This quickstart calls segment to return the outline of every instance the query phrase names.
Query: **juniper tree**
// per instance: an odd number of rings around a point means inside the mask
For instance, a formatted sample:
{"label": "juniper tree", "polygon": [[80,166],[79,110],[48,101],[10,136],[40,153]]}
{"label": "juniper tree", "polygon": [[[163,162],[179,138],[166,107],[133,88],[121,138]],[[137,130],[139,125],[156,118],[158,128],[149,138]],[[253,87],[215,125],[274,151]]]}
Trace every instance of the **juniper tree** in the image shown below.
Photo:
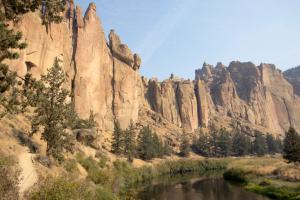
{"label": "juniper tree", "polygon": [[232,146],[234,155],[237,156],[243,156],[249,154],[251,146],[251,142],[250,137],[244,134],[239,130],[235,130],[235,133],[233,137],[233,144]]}
{"label": "juniper tree", "polygon": [[47,142],[47,155],[52,156],[57,159],[62,159],[62,152],[65,150],[70,150],[69,137],[65,130],[65,124],[67,120],[67,110],[68,104],[66,101],[70,95],[69,91],[63,88],[63,85],[65,81],[64,73],[62,69],[59,64],[59,60],[56,58],[53,67],[47,70],[47,74],[41,76],[40,84],[34,97],[35,106],[34,115],[31,120],[32,128],[32,135],[42,129],[42,139]]}
{"label": "juniper tree", "polygon": [[253,144],[253,152],[257,154],[258,156],[262,156],[266,154],[267,150],[266,138],[265,137],[262,133],[258,132],[255,133],[255,138]]}
{"label": "juniper tree", "polygon": [[149,160],[153,158],[154,156],[154,151],[152,143],[152,132],[149,126],[145,127],[144,126],[142,130],[141,128],[139,135],[138,136],[138,154],[141,159],[145,160]]}
{"label": "juniper tree", "polygon": [[114,125],[114,130],[112,140],[112,152],[119,155],[122,154],[124,145],[123,135],[123,131],[120,126],[120,124],[117,120]]}
{"label": "juniper tree", "polygon": [[136,156],[136,151],[135,134],[135,128],[132,122],[131,122],[130,126],[125,130],[124,137],[124,154],[127,158],[129,162],[132,162],[134,157]]}
{"label": "juniper tree", "polygon": [[220,132],[217,139],[218,155],[219,156],[226,157],[231,155],[232,151],[232,139],[230,134],[226,129],[222,128],[220,131]]}
{"label": "juniper tree", "polygon": [[279,151],[279,147],[278,147],[275,139],[272,134],[268,133],[267,132],[266,139],[268,153],[273,154],[277,153]]}
{"label": "juniper tree", "polygon": [[180,151],[180,155],[184,157],[188,157],[190,153],[191,150],[189,140],[186,134],[184,134],[181,136]]}
{"label": "juniper tree", "polygon": [[299,135],[294,128],[290,127],[288,131],[285,136],[283,144],[283,157],[290,162],[300,162],[300,137]]}
{"label": "juniper tree", "polygon": [[198,135],[194,140],[193,145],[192,145],[196,152],[203,156],[209,157],[212,156],[211,147],[211,140],[209,134],[204,133],[201,128],[198,133]]}
{"label": "juniper tree", "polygon": [[[22,36],[21,32],[15,32],[7,25],[11,22],[17,22],[22,15],[29,12],[33,12],[38,9],[43,9],[43,24],[47,25],[47,26],[51,23],[57,23],[61,22],[62,18],[61,13],[64,9],[66,4],[65,0],[20,0],[1,0],[0,3],[0,104],[4,108],[4,112],[0,113],[2,117],[7,113],[13,113],[20,112],[22,108],[20,100],[21,93],[18,86],[21,82],[16,80],[17,74],[9,70],[9,66],[2,61],[9,59],[18,59],[19,57],[18,51],[27,47],[26,43],[22,42]],[[15,83],[19,83],[18,85]]]}

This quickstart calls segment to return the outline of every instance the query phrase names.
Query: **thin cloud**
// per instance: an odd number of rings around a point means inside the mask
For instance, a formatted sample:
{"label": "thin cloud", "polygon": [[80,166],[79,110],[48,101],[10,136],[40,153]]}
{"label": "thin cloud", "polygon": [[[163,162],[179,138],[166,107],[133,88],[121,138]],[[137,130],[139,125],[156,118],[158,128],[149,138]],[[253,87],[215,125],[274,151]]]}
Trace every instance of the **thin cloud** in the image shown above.
{"label": "thin cloud", "polygon": [[174,30],[177,25],[182,18],[189,10],[195,1],[194,0],[186,1],[176,0],[170,7],[166,13],[162,16],[160,21],[157,22],[154,26],[149,29],[152,31],[149,31],[140,44],[136,49],[137,52],[141,54],[143,59],[143,63],[145,64],[149,61],[156,51],[164,42]]}

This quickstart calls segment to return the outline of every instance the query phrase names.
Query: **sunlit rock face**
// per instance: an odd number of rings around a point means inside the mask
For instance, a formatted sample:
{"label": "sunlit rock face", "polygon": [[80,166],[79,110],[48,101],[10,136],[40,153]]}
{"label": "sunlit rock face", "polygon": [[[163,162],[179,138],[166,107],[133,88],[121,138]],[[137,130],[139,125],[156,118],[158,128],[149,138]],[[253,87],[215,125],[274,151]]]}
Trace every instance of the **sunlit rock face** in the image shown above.
{"label": "sunlit rock face", "polygon": [[127,45],[123,43],[121,39],[114,30],[109,33],[107,42],[104,31],[100,20],[96,14],[96,5],[91,3],[84,15],[80,7],[75,7],[73,1],[68,1],[66,11],[63,15],[63,22],[59,24],[52,24],[48,30],[41,23],[39,13],[27,13],[14,28],[23,32],[24,39],[28,44],[28,48],[20,52],[20,59],[13,61],[8,61],[12,70],[16,70],[21,77],[28,72],[37,78],[46,73],[48,68],[52,66],[54,59],[58,57],[66,75],[66,87],[71,91],[76,110],[81,118],[88,118],[92,110],[101,130],[111,132],[114,128],[114,122],[119,121],[122,128],[127,128],[131,122],[143,125],[152,125],[159,134],[161,133],[169,136],[184,132],[189,133],[202,126],[207,127],[214,123],[225,127],[234,126],[238,124],[247,128],[275,134],[281,134],[291,126],[300,131],[300,101],[298,96],[300,92],[300,70],[297,68],[287,71],[283,75],[273,64],[262,64],[257,66],[250,62],[232,61],[228,67],[219,62],[215,67],[204,62],[203,67],[195,71],[195,80],[186,80],[173,76],[161,82],[154,78],[149,80],[139,75],[139,70],[142,65],[142,58],[137,54],[133,53]]}
{"label": "sunlit rock face", "polygon": [[74,92],[75,108],[81,118],[88,118],[91,110],[95,114],[95,118],[101,128],[110,130],[113,129],[113,108],[112,104],[113,100],[113,87],[112,83],[113,75],[113,59],[111,55],[105,39],[105,35],[100,21],[96,14],[96,8],[95,4],[90,4],[83,18],[81,10],[78,6],[76,9],[76,18],[74,36],[74,69],[76,73],[74,79]]}

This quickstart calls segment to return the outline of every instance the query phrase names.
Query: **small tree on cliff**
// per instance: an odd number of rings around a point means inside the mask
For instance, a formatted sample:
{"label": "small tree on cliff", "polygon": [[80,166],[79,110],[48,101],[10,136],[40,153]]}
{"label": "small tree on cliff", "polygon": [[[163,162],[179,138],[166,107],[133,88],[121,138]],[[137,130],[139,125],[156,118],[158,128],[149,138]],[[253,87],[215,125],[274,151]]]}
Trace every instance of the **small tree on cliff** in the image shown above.
{"label": "small tree on cliff", "polygon": [[53,67],[49,69],[47,74],[41,76],[35,96],[33,97],[36,107],[31,121],[32,125],[32,135],[42,129],[42,139],[47,142],[47,155],[50,156],[50,155],[57,159],[61,159],[63,150],[70,150],[69,137],[65,130],[65,124],[67,120],[67,109],[69,105],[66,102],[67,97],[70,95],[68,91],[62,87],[65,80],[64,73],[62,69],[59,65],[59,60],[56,58]]}
{"label": "small tree on cliff", "polygon": [[48,25],[53,22],[54,23],[59,23],[62,19],[61,12],[64,11],[66,2],[65,0],[47,0],[43,1],[39,0],[30,0],[26,1],[22,0],[2,0],[0,3],[0,72],[0,104],[2,107],[1,117],[8,113],[14,114],[23,110],[22,108],[23,106],[20,101],[22,96],[18,86],[23,83],[17,80],[17,74],[14,72],[9,70],[9,66],[2,61],[9,59],[15,59],[19,58],[18,51],[22,49],[26,48],[27,44],[21,41],[22,37],[21,32],[16,32],[9,28],[9,22],[14,22],[18,21],[20,17],[24,14],[29,12],[33,12],[38,9],[41,9],[43,18],[43,24]]}
{"label": "small tree on cliff", "polygon": [[299,135],[294,128],[291,127],[285,135],[283,153],[284,151],[283,157],[290,162],[300,162],[300,137]]}

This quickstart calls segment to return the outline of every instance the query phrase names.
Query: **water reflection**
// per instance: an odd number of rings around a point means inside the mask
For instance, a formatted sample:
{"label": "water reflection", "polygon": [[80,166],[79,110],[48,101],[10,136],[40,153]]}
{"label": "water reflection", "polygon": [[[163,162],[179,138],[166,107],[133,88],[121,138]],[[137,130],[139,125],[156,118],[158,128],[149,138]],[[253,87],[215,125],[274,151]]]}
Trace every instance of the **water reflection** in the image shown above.
{"label": "water reflection", "polygon": [[256,194],[245,191],[241,186],[235,185],[230,183],[226,181],[220,177],[213,177],[207,178],[200,178],[187,180],[175,183],[173,182],[166,181],[162,183],[151,186],[147,188],[139,194],[139,199],[146,200],[153,200],[151,199],[160,200],[269,200],[269,199]]}

